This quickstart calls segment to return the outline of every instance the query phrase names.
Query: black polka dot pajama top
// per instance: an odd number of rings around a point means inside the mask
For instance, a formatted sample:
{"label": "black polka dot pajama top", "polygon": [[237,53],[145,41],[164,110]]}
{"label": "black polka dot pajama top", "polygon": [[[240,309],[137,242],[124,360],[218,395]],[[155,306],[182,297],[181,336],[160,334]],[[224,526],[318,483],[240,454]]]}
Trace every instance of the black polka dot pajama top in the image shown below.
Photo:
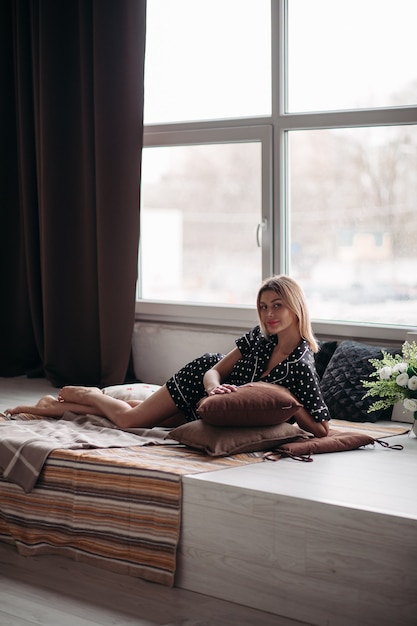
{"label": "black polka dot pajama top", "polygon": [[[272,369],[267,376],[262,377],[274,349],[278,342],[277,336],[264,337],[258,325],[250,331],[236,340],[236,345],[242,355],[227,378],[223,382],[240,386],[250,382],[262,381],[281,385],[289,389],[309,413],[315,421],[319,422],[330,419],[329,411],[323,399],[315,366],[314,356],[306,340],[302,340],[295,350],[283,361]],[[206,372],[222,359],[224,355],[219,353],[207,353],[202,356],[190,362],[167,381],[166,385],[178,409],[185,414],[187,421],[192,421],[199,418],[196,410],[196,406],[200,399],[207,395],[203,385],[203,377]]]}

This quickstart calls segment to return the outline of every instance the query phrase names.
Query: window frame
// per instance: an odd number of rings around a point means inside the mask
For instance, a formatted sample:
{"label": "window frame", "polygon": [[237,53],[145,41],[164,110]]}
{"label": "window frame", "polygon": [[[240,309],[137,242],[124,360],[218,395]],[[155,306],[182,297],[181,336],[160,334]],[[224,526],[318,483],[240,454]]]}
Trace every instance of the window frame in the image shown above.
{"label": "window frame", "polygon": [[[286,113],[285,92],[286,71],[285,67],[287,0],[271,0],[271,50],[272,112],[271,116],[163,124],[144,125],[143,143],[144,147],[187,145],[203,143],[225,143],[236,141],[261,141],[262,149],[262,275],[267,278],[270,274],[289,273],[289,248],[290,239],[288,215],[288,177],[286,153],[288,132],[296,130],[307,130],[417,124],[417,106],[411,106],[301,113]],[[140,299],[136,301],[136,319],[141,320],[206,325],[226,328],[251,327],[257,320],[255,301],[253,306],[215,306]],[[347,337],[374,341],[383,340],[402,341],[407,332],[414,332],[416,327],[378,324],[313,320],[314,331],[318,336]]]}

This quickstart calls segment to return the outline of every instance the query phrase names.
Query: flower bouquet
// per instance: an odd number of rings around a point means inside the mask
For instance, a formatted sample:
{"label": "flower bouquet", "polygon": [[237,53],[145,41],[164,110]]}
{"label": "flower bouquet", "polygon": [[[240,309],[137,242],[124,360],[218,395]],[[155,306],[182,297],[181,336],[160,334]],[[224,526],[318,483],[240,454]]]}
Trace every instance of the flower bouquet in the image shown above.
{"label": "flower bouquet", "polygon": [[376,371],[371,373],[369,377],[374,380],[362,380],[361,382],[364,388],[368,390],[363,398],[374,397],[379,398],[369,407],[368,412],[388,408],[401,401],[405,410],[412,412],[415,420],[417,420],[417,345],[415,341],[410,343],[406,341],[402,347],[402,354],[392,355],[382,350],[383,359],[369,359],[370,363],[374,366]]}

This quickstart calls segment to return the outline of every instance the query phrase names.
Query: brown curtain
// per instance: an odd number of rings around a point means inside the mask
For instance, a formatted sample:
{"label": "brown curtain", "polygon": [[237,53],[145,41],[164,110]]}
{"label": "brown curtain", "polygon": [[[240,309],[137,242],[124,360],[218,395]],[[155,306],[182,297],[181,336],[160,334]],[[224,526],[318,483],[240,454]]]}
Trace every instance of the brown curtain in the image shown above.
{"label": "brown curtain", "polygon": [[143,89],[146,0],[3,0],[0,4],[0,84],[1,166],[0,247],[1,277],[0,376],[12,376],[42,372],[54,385],[79,384],[104,386],[123,382],[129,369],[134,313],[139,231],[139,193],[142,139]]}

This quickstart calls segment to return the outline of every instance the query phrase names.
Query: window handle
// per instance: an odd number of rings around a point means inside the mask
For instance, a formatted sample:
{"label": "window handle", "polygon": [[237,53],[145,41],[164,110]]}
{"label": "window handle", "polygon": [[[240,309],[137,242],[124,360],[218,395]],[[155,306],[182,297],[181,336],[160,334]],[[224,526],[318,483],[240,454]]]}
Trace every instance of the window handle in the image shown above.
{"label": "window handle", "polygon": [[265,231],[267,228],[267,220],[268,219],[264,218],[261,223],[258,224],[256,232],[256,238],[257,246],[260,247],[262,246],[262,231]]}

